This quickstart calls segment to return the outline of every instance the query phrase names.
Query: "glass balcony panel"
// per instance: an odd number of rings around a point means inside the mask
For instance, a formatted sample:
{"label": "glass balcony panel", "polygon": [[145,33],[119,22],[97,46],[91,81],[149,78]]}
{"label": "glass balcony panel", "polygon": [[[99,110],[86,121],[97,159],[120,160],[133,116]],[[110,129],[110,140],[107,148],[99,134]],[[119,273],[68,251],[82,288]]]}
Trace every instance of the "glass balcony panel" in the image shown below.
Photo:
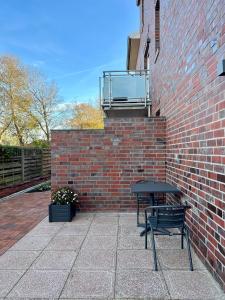
{"label": "glass balcony panel", "polygon": [[138,102],[148,100],[149,96],[148,94],[149,86],[149,78],[147,72],[125,73],[120,74],[120,72],[108,72],[103,78],[103,102],[114,101],[134,101]]}

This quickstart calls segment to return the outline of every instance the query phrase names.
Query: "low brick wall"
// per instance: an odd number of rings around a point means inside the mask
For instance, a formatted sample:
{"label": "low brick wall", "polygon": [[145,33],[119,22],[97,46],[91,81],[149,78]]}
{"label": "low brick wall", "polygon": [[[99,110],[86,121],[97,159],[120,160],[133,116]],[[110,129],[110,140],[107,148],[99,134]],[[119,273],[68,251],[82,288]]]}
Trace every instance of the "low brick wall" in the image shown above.
{"label": "low brick wall", "polygon": [[136,208],[134,195],[131,195],[130,185],[138,180],[149,178],[157,180],[165,180],[165,157],[166,143],[165,138],[166,122],[164,117],[155,117],[151,118],[123,118],[105,119],[105,130],[52,130],[52,186],[53,190],[62,186],[70,186],[80,193],[81,210],[113,210],[128,211]]}

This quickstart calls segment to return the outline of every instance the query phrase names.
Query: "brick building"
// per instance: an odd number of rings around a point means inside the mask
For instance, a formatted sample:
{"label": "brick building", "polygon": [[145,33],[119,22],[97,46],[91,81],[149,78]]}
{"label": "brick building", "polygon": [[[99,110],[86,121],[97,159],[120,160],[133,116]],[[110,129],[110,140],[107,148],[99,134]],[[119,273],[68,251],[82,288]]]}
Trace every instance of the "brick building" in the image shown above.
{"label": "brick building", "polygon": [[[140,40],[128,53],[128,68],[144,69],[149,67],[150,73],[150,93],[152,100],[152,114],[165,116],[167,125],[166,135],[167,139],[166,160],[166,180],[176,185],[182,190],[184,197],[193,207],[188,217],[188,221],[192,234],[192,242],[198,254],[206,264],[221,284],[225,285],[225,134],[225,82],[224,71],[225,47],[225,0],[186,0],[182,1],[172,0],[143,0],[137,2],[140,12]],[[139,50],[137,55],[131,59],[131,54],[136,52],[139,43]]]}
{"label": "brick building", "polygon": [[[134,71],[127,74],[128,82],[123,77],[119,85],[117,76],[113,84],[120,86],[122,81],[127,87],[136,87],[135,97],[124,97],[124,91],[118,98],[118,91],[109,86],[113,77],[109,74],[110,82],[104,76],[104,83],[110,91],[110,97],[106,97],[104,109],[110,117],[105,119],[105,130],[52,130],[52,188],[69,185],[79,191],[82,210],[128,210],[135,209],[135,200],[130,191],[130,184],[142,178],[152,178],[169,182],[179,187],[182,192],[182,201],[188,201],[192,208],[187,219],[191,232],[192,244],[199,256],[220,283],[225,288],[225,134],[225,70],[225,0],[137,0],[137,5],[140,10],[140,32],[128,36],[128,45],[127,68]],[[145,87],[146,97],[139,91]],[[140,77],[134,84],[130,81]],[[147,74],[138,70],[148,70]],[[110,99],[114,92],[116,97]],[[144,82],[147,77],[148,83]],[[122,111],[120,106],[124,106]]]}

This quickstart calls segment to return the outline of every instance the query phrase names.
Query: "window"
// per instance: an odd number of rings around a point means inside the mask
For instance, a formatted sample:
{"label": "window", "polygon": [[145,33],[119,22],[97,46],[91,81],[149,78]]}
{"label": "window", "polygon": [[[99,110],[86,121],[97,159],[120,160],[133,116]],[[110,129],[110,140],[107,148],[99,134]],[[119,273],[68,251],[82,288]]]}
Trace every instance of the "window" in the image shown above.
{"label": "window", "polygon": [[145,53],[144,60],[144,70],[149,70],[149,66],[150,64],[149,59],[149,55],[146,51]]}
{"label": "window", "polygon": [[141,13],[142,27],[142,32],[144,28],[144,0],[142,0],[141,9]]}
{"label": "window", "polygon": [[160,0],[156,0],[155,9],[155,51],[156,53],[159,52],[160,46]]}
{"label": "window", "polygon": [[144,68],[145,70],[149,70],[150,66],[150,62],[149,51],[150,40],[148,37],[145,50],[144,55]]}

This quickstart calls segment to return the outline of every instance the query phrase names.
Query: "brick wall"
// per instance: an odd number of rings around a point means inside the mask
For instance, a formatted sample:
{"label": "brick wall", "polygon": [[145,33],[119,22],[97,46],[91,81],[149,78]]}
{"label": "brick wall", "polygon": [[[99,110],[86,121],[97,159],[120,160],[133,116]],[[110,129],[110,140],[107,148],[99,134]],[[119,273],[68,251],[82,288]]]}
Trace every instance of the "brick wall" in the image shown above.
{"label": "brick wall", "polygon": [[105,130],[52,130],[52,186],[53,190],[58,187],[68,185],[80,192],[81,210],[132,210],[136,208],[134,198],[131,194],[130,189],[130,185],[136,181],[145,178],[153,178],[157,180],[165,180],[165,118],[116,118],[114,119],[105,119]]}
{"label": "brick wall", "polygon": [[167,118],[167,168],[166,177],[168,181],[178,185],[184,193],[184,198],[193,206],[188,218],[188,223],[191,229],[193,245],[199,255],[225,289],[225,139],[224,131],[225,125],[225,77],[217,77],[217,66],[225,56],[225,0],[186,0],[182,1],[172,0],[160,0],[160,51],[157,58],[155,51],[155,9],[153,0],[145,0],[145,20],[144,29],[141,35],[141,44],[138,59],[137,68],[143,68],[145,47],[147,36],[151,38],[149,53],[150,57],[150,82],[153,105],[153,115],[160,109],[161,114]]}

